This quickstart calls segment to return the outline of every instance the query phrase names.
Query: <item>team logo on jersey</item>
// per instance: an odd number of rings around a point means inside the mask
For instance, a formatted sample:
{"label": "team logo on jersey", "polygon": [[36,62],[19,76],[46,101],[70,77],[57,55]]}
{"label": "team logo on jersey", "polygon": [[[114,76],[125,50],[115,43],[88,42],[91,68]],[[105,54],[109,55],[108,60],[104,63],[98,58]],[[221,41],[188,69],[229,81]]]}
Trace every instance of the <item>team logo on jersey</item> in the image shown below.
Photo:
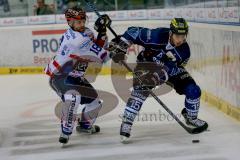
{"label": "team logo on jersey", "polygon": [[139,28],[136,28],[134,27],[130,29],[126,32],[134,39],[136,39],[139,34],[140,30],[139,32]]}

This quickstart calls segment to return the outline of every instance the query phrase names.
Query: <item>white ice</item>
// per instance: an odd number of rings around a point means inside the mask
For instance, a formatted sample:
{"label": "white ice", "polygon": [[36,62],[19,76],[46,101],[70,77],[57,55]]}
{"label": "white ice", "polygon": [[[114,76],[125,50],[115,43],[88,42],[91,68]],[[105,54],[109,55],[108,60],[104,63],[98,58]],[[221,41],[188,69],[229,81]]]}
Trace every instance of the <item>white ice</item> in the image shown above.
{"label": "white ice", "polygon": [[[240,123],[224,114],[216,109],[208,106],[202,102],[199,117],[205,120],[209,123],[209,131],[196,135],[190,135],[175,122],[153,98],[149,98],[144,104],[139,117],[133,127],[131,140],[129,144],[121,144],[119,136],[120,116],[123,112],[125,103],[118,97],[119,101],[118,106],[112,111],[98,119],[96,123],[101,127],[101,133],[94,135],[78,134],[74,132],[68,145],[64,148],[58,143],[59,131],[60,130],[59,121],[54,114],[54,106],[60,100],[50,88],[48,84],[48,78],[43,75],[20,75],[4,76],[0,75],[0,82],[1,89],[0,96],[0,160],[99,160],[119,160],[152,159],[157,160],[161,159],[168,160],[234,160],[239,159],[240,143]],[[176,114],[180,113],[184,103],[184,97],[178,95],[173,91],[163,96],[159,96]],[[97,89],[116,95],[109,76],[99,76],[93,84]],[[169,119],[159,118],[159,112],[164,113]],[[158,119],[151,121],[148,116],[155,114]],[[199,139],[201,143],[192,143],[192,139]]]}

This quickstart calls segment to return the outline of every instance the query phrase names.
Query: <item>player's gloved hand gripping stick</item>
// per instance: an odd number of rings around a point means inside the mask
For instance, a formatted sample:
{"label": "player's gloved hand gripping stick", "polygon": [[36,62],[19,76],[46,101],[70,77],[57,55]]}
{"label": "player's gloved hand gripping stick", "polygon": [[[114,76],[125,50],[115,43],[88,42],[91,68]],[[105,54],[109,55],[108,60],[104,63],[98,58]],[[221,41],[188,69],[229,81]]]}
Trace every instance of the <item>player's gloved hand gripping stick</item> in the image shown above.
{"label": "player's gloved hand gripping stick", "polygon": [[[193,134],[197,134],[203,132],[205,129],[203,127],[191,128],[185,125],[171,110],[151,91],[153,90],[149,90],[150,94],[164,109],[177,121],[179,125],[183,127],[188,133]],[[126,62],[122,60],[123,61],[120,61],[122,65],[124,65],[130,73],[131,72],[135,74],[135,75],[139,82],[142,84],[142,80],[138,77],[142,76],[137,73],[132,72],[134,71],[126,64]],[[95,12],[98,17],[100,17],[101,16],[99,12],[98,12],[96,8],[89,0],[85,0],[85,1],[89,8]],[[108,25],[107,28],[111,31],[113,35],[117,38],[118,36],[114,30],[112,29],[110,25]]]}

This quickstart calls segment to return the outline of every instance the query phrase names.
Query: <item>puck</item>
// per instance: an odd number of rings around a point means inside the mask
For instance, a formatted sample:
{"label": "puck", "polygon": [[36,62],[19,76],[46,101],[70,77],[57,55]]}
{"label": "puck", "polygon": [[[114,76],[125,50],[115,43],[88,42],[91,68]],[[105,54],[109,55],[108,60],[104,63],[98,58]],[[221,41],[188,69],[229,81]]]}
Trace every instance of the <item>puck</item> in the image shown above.
{"label": "puck", "polygon": [[192,143],[199,143],[201,141],[199,140],[192,140]]}

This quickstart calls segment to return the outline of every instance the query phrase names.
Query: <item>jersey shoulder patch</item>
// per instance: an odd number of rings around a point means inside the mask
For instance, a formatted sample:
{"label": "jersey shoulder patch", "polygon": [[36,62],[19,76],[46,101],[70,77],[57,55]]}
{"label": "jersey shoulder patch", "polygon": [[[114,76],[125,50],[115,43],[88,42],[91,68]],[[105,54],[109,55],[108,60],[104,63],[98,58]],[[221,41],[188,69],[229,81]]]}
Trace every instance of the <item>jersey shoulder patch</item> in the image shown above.
{"label": "jersey shoulder patch", "polygon": [[136,27],[129,27],[127,31],[128,34],[134,39],[136,39],[138,36],[140,32],[140,28]]}

